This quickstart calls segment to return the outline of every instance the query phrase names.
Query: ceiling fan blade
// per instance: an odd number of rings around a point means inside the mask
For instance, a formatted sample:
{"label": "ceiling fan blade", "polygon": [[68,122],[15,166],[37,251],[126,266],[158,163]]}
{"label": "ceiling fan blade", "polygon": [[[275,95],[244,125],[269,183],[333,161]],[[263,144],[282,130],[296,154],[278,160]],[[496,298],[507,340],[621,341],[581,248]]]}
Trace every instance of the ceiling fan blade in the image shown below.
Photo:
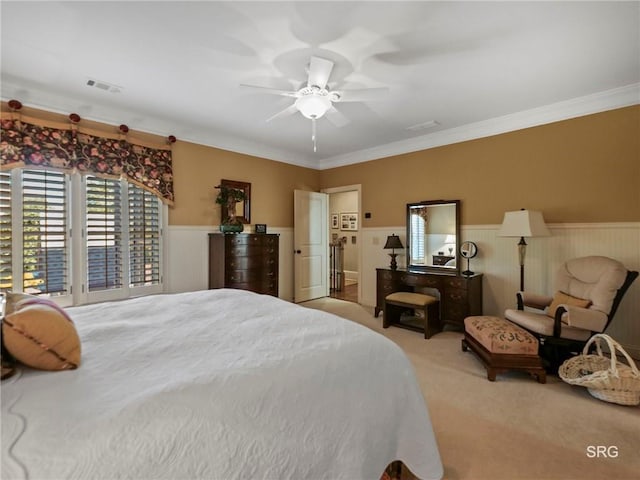
{"label": "ceiling fan blade", "polygon": [[341,112],[332,106],[326,113],[325,116],[334,126],[338,127],[342,127],[350,123],[350,120]]}
{"label": "ceiling fan blade", "polygon": [[339,102],[356,102],[378,100],[389,94],[389,89],[386,87],[380,87],[378,88],[371,88],[347,90],[335,90],[340,96]]}
{"label": "ceiling fan blade", "polygon": [[295,103],[285,109],[268,118],[266,121],[268,122],[278,118],[286,117],[295,113],[299,111],[298,110],[295,104]]}
{"label": "ceiling fan blade", "polygon": [[307,86],[317,86],[321,88],[325,88],[332,70],[334,62],[321,58],[312,56],[310,62],[308,80]]}
{"label": "ceiling fan blade", "polygon": [[278,89],[267,87],[257,86],[253,85],[241,84],[239,86],[242,88],[254,90],[264,93],[271,94],[282,95],[280,96],[298,97],[298,92],[293,91],[289,91]]}

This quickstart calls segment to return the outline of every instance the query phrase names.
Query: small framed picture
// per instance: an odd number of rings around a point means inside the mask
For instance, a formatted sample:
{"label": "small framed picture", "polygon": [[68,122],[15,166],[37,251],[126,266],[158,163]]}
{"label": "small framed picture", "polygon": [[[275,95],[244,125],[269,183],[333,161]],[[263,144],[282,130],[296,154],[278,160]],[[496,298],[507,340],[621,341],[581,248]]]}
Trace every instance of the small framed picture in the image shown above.
{"label": "small framed picture", "polygon": [[358,231],[358,213],[340,213],[340,229],[343,231]]}
{"label": "small framed picture", "polygon": [[339,227],[339,215],[337,214],[331,214],[331,228],[334,229],[338,229]]}
{"label": "small framed picture", "polygon": [[255,233],[262,234],[266,234],[267,232],[267,225],[265,224],[255,224]]}

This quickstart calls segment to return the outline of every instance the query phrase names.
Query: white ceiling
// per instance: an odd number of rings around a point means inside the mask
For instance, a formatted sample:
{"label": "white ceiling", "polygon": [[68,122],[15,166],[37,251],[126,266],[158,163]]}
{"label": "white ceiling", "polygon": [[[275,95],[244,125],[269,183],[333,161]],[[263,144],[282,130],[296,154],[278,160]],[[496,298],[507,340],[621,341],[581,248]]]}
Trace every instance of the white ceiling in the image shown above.
{"label": "white ceiling", "polygon": [[[17,2],[1,1],[2,38],[2,100],[17,99],[28,105],[109,123],[189,141],[321,169],[439,145],[640,102],[640,2],[206,2]],[[375,101],[335,104],[351,123],[339,129],[323,118],[318,121],[318,152],[312,152],[311,121],[298,114],[265,122],[295,99],[238,88],[242,83],[292,90],[306,84],[306,70],[311,54],[336,62],[328,84],[331,89],[387,87],[389,92]],[[118,94],[87,86],[89,78],[120,87]],[[439,122],[434,128],[411,130],[407,128],[430,121]]]}

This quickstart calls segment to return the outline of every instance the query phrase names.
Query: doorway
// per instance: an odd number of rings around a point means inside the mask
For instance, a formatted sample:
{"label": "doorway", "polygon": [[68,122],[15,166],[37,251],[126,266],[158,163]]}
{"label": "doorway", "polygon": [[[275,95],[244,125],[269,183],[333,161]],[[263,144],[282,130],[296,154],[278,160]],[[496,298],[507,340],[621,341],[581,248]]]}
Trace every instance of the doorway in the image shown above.
{"label": "doorway", "polygon": [[329,225],[330,259],[329,277],[330,297],[357,303],[359,302],[361,285],[360,276],[360,263],[361,250],[360,243],[362,238],[361,229],[362,222],[360,209],[361,199],[361,192],[360,185],[341,186],[322,190],[329,195]]}

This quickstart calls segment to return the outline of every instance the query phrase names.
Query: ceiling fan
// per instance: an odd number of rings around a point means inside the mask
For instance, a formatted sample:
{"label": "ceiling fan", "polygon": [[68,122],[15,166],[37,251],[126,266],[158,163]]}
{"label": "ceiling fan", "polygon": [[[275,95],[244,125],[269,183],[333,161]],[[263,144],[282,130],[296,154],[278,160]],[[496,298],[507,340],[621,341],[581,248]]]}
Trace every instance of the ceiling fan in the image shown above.
{"label": "ceiling fan", "polygon": [[243,84],[239,86],[260,91],[264,93],[286,96],[296,98],[295,102],[290,106],[267,119],[269,121],[294,114],[298,112],[312,121],[312,133],[313,151],[317,152],[316,136],[316,121],[324,116],[337,127],[341,127],[349,123],[349,119],[334,107],[333,103],[344,102],[354,102],[371,100],[380,94],[388,91],[387,87],[377,88],[369,88],[353,90],[331,90],[327,88],[327,83],[334,65],[332,61],[311,55],[308,72],[307,84],[296,91],[289,91],[252,85]]}

